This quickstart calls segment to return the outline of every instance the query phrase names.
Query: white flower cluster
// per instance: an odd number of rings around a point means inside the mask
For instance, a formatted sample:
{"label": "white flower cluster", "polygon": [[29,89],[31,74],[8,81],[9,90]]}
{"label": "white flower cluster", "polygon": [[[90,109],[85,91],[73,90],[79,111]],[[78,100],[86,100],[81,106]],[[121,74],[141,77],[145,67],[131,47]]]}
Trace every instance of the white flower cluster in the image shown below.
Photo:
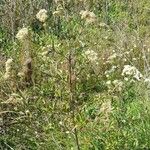
{"label": "white flower cluster", "polygon": [[12,67],[13,59],[8,59],[5,64],[5,67],[6,71],[4,75],[4,79],[6,79],[6,80],[10,78],[11,77],[11,73]]}
{"label": "white flower cluster", "polygon": [[145,78],[144,82],[146,83],[150,83],[150,76],[149,78]]}
{"label": "white flower cluster", "polygon": [[42,9],[36,14],[36,18],[41,22],[44,23],[48,17],[47,12],[47,10],[43,9]]}
{"label": "white flower cluster", "polygon": [[95,51],[91,50],[87,50],[85,53],[85,56],[90,60],[88,61],[95,62],[96,62],[98,58],[97,53]]}
{"label": "white flower cluster", "polygon": [[108,78],[110,75],[111,77],[111,74],[115,72],[117,68],[117,66],[112,66],[110,70],[106,70],[105,72],[105,76]]}
{"label": "white flower cluster", "polygon": [[116,89],[117,87],[118,91],[121,91],[123,87],[123,82],[119,80],[115,80],[112,82]]}
{"label": "white flower cluster", "polygon": [[123,87],[123,82],[121,80],[117,80],[117,79],[113,81],[109,80],[106,82],[106,84],[109,89],[112,88],[118,91],[122,91]]}
{"label": "white flower cluster", "polygon": [[81,17],[81,19],[85,19],[87,23],[92,23],[96,21],[96,15],[92,12],[85,10],[86,11],[82,10],[80,13]]}
{"label": "white flower cluster", "polygon": [[122,76],[131,76],[135,79],[139,81],[139,79],[140,81],[143,76],[136,67],[129,65],[125,65],[123,71],[122,72]]}
{"label": "white flower cluster", "polygon": [[106,63],[108,63],[108,64],[112,63],[121,58],[122,58],[122,54],[116,53],[113,49],[113,54],[111,55],[107,58]]}
{"label": "white flower cluster", "polygon": [[28,28],[23,28],[19,30],[16,36],[17,39],[22,42],[28,38],[28,33],[29,35]]}

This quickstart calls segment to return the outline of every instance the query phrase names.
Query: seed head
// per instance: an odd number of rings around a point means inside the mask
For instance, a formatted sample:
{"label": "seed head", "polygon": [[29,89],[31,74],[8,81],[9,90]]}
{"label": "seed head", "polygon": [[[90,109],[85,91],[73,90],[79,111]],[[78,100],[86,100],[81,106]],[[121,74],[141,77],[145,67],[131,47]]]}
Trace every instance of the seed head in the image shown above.
{"label": "seed head", "polygon": [[36,18],[41,22],[44,23],[48,17],[47,12],[47,10],[43,9],[42,9],[36,14]]}

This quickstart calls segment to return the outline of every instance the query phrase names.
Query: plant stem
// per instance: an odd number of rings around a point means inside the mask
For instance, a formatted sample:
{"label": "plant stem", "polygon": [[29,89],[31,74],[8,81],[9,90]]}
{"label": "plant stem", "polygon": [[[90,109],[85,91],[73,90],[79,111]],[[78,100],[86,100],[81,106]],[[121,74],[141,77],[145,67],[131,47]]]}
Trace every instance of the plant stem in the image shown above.
{"label": "plant stem", "polygon": [[70,109],[72,112],[72,118],[75,129],[74,127],[74,132],[77,148],[77,150],[80,150],[80,147],[78,138],[78,134],[77,130],[75,126],[76,126],[75,117],[75,109],[74,111],[75,105],[74,106],[75,103],[74,96],[75,98],[74,93],[74,87],[76,87],[72,84],[74,84],[73,81],[73,77],[74,71],[72,67],[74,64],[73,63],[73,59],[74,59],[72,54],[72,50],[70,50],[69,55],[69,84],[70,96],[70,100],[69,98],[70,102]]}

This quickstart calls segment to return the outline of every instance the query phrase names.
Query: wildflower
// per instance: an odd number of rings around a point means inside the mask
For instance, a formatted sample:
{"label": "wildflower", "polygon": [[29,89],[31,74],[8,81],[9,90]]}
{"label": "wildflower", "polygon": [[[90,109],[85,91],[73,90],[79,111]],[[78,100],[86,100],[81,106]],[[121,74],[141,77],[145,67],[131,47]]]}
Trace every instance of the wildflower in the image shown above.
{"label": "wildflower", "polygon": [[47,56],[49,52],[50,51],[45,51],[40,54],[43,56]]}
{"label": "wildflower", "polygon": [[118,80],[115,80],[111,83],[113,83],[114,87],[118,89],[118,91],[121,91],[123,86],[123,82]]}
{"label": "wildflower", "polygon": [[69,134],[71,132],[67,131],[66,130],[66,134]]}
{"label": "wildflower", "polygon": [[132,58],[133,61],[136,61],[138,59],[136,58]]}
{"label": "wildflower", "polygon": [[97,53],[92,50],[87,50],[85,53],[86,57],[92,62],[96,62],[96,61],[98,58]]}
{"label": "wildflower", "polygon": [[114,72],[116,70],[117,66],[111,66],[113,67],[109,70],[105,71],[105,74],[110,74]]}
{"label": "wildflower", "polygon": [[125,81],[129,81],[129,80],[126,76],[124,79]]}
{"label": "wildflower", "polygon": [[17,39],[22,42],[23,41],[27,39],[29,33],[27,28],[23,28],[19,30],[16,36]]}
{"label": "wildflower", "polygon": [[85,10],[87,11],[83,11],[83,9],[80,13],[81,17],[81,19],[85,19],[87,23],[92,23],[96,21],[96,15],[92,12]]}
{"label": "wildflower", "polygon": [[112,84],[111,83],[111,81],[109,80],[105,83],[108,85]]}
{"label": "wildflower", "polygon": [[18,75],[20,77],[24,77],[25,76],[24,72],[19,72]]}
{"label": "wildflower", "polygon": [[44,23],[48,17],[47,12],[47,10],[43,9],[42,9],[36,14],[36,18],[41,22]]}
{"label": "wildflower", "polygon": [[106,26],[108,25],[103,22],[102,22],[98,25],[101,27],[108,27]]}
{"label": "wildflower", "polygon": [[150,83],[150,78],[145,78],[144,82],[145,82],[148,83],[146,82]]}
{"label": "wildflower", "polygon": [[62,120],[61,122],[60,120],[59,125],[61,125],[62,127],[63,123]]}
{"label": "wildflower", "polygon": [[128,55],[130,54],[130,51],[127,51],[123,54]]}
{"label": "wildflower", "polygon": [[116,59],[117,55],[115,52],[114,54],[108,57],[108,60],[111,60]]}
{"label": "wildflower", "polygon": [[126,76],[132,76],[134,78],[139,81],[143,76],[136,67],[128,65],[125,65],[123,71],[122,72],[122,76],[128,75]]}

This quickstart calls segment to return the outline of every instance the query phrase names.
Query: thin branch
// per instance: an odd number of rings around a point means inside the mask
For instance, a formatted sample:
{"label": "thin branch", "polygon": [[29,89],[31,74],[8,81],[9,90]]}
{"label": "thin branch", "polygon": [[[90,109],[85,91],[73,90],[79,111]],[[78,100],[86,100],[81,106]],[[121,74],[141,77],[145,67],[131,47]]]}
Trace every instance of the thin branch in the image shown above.
{"label": "thin branch", "polygon": [[[74,126],[76,126],[75,117],[75,111],[74,106],[75,108],[74,104],[75,100],[74,99],[75,95],[74,97],[74,89],[73,82],[72,78],[73,80],[73,75],[74,73],[73,68],[72,68],[74,64],[73,63],[72,48],[69,53],[69,83],[70,97],[70,109],[72,112],[72,117]],[[77,128],[74,128],[74,132],[77,148],[79,150],[80,150],[80,148],[78,136]]]}

